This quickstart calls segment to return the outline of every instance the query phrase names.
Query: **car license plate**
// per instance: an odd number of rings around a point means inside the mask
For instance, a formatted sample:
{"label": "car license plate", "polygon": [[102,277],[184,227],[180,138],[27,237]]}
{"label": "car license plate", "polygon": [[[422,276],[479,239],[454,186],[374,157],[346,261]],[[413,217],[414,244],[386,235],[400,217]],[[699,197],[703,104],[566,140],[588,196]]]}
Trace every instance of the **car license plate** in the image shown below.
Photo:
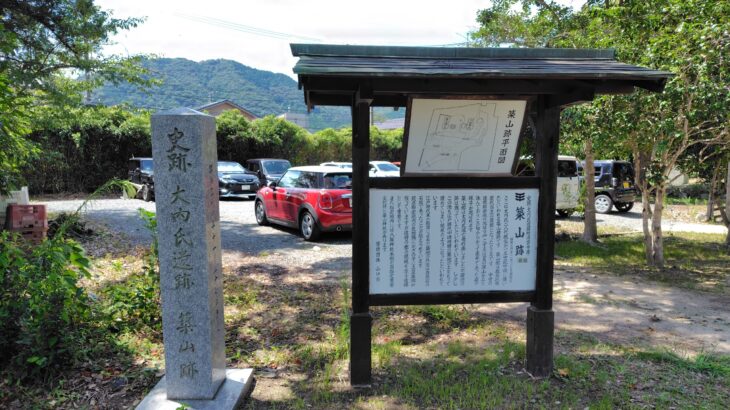
{"label": "car license plate", "polygon": [[626,188],[630,188],[630,183],[628,182],[623,182],[623,187]]}
{"label": "car license plate", "polygon": [[249,185],[241,185],[240,188],[240,190],[250,190],[251,188],[251,186]]}

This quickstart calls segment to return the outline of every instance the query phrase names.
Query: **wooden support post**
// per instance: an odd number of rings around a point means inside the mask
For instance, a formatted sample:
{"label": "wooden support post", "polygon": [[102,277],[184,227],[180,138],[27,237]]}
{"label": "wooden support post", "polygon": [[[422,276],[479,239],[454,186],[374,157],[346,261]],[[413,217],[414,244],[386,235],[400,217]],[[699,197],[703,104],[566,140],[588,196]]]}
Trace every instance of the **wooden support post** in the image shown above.
{"label": "wooden support post", "polygon": [[528,372],[537,377],[547,377],[551,375],[553,368],[554,313],[552,307],[553,273],[555,234],[555,217],[558,149],[560,120],[560,108],[558,104],[551,104],[547,97],[543,96],[537,100],[536,143],[536,173],[540,180],[540,194],[538,204],[538,239],[537,262],[536,295],[527,313],[526,366]]}
{"label": "wooden support post", "polygon": [[362,86],[355,96],[352,109],[353,131],[352,156],[353,162],[353,206],[352,215],[353,223],[352,246],[352,310],[350,318],[350,384],[360,386],[369,385],[371,381],[371,329],[372,317],[369,311],[369,246],[368,242],[369,218],[369,161],[370,139],[369,129],[370,103],[372,99],[372,92]]}

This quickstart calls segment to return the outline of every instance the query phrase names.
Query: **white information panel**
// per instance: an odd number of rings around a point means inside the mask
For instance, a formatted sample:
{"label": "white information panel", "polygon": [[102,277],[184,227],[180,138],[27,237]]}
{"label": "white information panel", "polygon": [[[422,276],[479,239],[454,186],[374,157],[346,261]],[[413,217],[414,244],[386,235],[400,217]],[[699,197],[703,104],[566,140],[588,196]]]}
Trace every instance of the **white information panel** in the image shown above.
{"label": "white information panel", "polygon": [[537,219],[538,189],[370,189],[370,274],[370,294],[436,293],[466,291],[526,291],[535,290],[537,238]]}
{"label": "white information panel", "polygon": [[480,100],[436,99],[414,98],[410,105],[405,168],[405,174],[428,174],[441,173],[507,175],[512,173],[526,106],[526,100]]}

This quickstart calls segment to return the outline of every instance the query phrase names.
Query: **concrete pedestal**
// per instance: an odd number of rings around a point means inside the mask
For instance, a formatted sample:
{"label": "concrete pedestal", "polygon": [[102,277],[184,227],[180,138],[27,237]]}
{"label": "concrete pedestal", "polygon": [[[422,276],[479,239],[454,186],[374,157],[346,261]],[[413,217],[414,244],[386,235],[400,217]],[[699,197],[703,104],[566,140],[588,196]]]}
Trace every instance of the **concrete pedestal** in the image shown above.
{"label": "concrete pedestal", "polygon": [[226,369],[226,378],[212,400],[200,400],[178,399],[171,400],[167,398],[166,377],[163,377],[153,389],[136,408],[138,410],[176,410],[182,407],[194,410],[230,410],[238,408],[243,402],[245,397],[249,396],[254,383],[253,373],[252,369]]}

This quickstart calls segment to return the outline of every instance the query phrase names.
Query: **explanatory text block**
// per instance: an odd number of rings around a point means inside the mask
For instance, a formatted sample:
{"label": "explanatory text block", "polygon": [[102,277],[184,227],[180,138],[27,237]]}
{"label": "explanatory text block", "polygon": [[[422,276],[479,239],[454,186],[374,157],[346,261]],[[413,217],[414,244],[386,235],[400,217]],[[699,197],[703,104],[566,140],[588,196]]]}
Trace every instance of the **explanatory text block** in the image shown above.
{"label": "explanatory text block", "polygon": [[538,189],[370,189],[370,294],[436,293],[474,291],[529,291],[535,289],[537,238],[537,219]]}

